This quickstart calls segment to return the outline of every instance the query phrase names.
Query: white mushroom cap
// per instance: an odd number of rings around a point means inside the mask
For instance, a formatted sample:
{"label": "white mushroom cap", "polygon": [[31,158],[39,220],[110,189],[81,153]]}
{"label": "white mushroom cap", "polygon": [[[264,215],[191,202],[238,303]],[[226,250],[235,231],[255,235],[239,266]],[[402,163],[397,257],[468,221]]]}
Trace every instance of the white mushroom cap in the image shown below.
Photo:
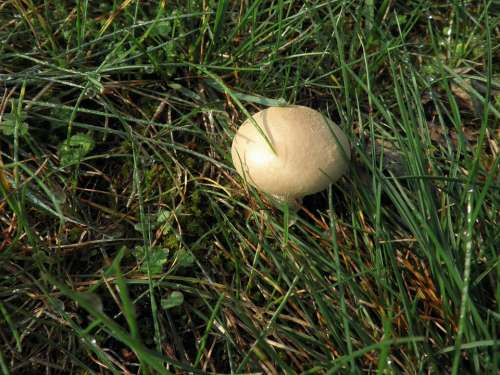
{"label": "white mushroom cap", "polygon": [[289,106],[285,107],[271,107],[261,111],[252,116],[256,123],[250,119],[246,120],[238,130],[233,141],[231,150],[233,163],[237,171],[250,184],[262,191],[272,195],[284,201],[292,202],[304,196],[321,191],[337,180],[346,171],[350,157],[350,146],[347,138],[340,128],[320,113],[310,108],[302,106]]}

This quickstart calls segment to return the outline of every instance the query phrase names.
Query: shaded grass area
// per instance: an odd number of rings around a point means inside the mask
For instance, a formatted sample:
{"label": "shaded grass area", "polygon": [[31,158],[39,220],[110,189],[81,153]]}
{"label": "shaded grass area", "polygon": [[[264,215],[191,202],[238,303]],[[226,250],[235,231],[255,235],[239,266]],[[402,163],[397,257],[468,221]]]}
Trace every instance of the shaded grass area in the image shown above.
{"label": "shaded grass area", "polygon": [[[112,2],[7,0],[0,3],[0,297],[0,368],[3,374],[198,373],[332,374],[337,373],[419,374],[436,373],[498,373],[499,269],[498,247],[500,78],[498,3],[491,1],[242,1],[116,1]],[[351,139],[353,160],[348,174],[327,191],[306,198],[293,226],[288,227],[285,213],[238,178],[229,158],[230,141],[239,124],[260,108],[287,103],[311,106],[336,121]]]}

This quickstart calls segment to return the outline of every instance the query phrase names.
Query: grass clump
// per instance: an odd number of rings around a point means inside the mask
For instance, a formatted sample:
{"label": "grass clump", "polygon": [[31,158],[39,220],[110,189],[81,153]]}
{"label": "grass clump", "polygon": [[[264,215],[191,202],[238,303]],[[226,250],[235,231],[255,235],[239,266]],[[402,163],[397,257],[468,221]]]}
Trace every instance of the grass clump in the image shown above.
{"label": "grass clump", "polygon": [[[41,373],[239,374],[430,373],[498,373],[499,365],[498,321],[499,317],[498,244],[500,75],[498,68],[499,11],[495,2],[432,1],[198,1],[48,2],[5,0],[0,5],[0,366],[2,374]],[[285,102],[311,106],[336,121],[351,139],[353,159],[348,175],[329,190],[306,198],[294,225],[289,228],[282,212],[236,177],[228,155],[233,134],[248,113]]]}

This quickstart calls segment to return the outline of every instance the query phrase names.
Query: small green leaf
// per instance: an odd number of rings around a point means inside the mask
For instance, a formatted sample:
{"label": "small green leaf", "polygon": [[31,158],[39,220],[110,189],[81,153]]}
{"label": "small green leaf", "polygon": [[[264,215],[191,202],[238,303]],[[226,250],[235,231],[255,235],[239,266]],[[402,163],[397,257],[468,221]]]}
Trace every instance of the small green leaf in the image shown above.
{"label": "small green leaf", "polygon": [[13,136],[15,132],[16,124],[18,120],[18,136],[23,137],[28,133],[28,124],[23,120],[26,118],[25,114],[21,114],[21,116],[16,121],[16,116],[12,113],[8,113],[3,115],[3,119],[0,124],[0,128],[3,134],[7,136]]}
{"label": "small green leaf", "polygon": [[169,233],[172,229],[172,227],[171,223],[174,217],[172,211],[166,210],[162,210],[157,214],[156,221],[156,227],[160,228],[162,234],[165,235]]}
{"label": "small green leaf", "polygon": [[[152,275],[156,275],[162,273],[164,265],[167,263],[169,251],[168,249],[157,247],[152,247],[148,250],[144,247],[136,247],[136,252],[135,254],[138,260],[141,264],[140,269],[144,274],[148,273],[148,262],[149,264],[149,270]],[[149,263],[147,256],[146,251],[149,251]]]}
{"label": "small green leaf", "polygon": [[59,145],[59,153],[60,163],[62,167],[65,167],[73,164],[77,164],[94,148],[95,144],[93,139],[88,135],[83,133],[79,133],[72,136],[67,140]]}
{"label": "small green leaf", "polygon": [[191,252],[181,249],[176,252],[176,261],[175,263],[180,267],[187,267],[192,266],[193,262],[194,263],[195,259]]}
{"label": "small green leaf", "polygon": [[166,310],[174,307],[179,306],[184,302],[184,296],[182,292],[178,291],[174,291],[166,298],[161,299],[161,304],[162,308]]}
{"label": "small green leaf", "polygon": [[172,26],[171,28],[170,20],[161,20],[163,21],[158,21],[152,26],[151,31],[151,35],[165,38],[168,37],[171,32]]}
{"label": "small green leaf", "polygon": [[405,15],[398,15],[397,18],[398,23],[402,25],[406,23],[407,23],[408,19],[409,18]]}
{"label": "small green leaf", "polygon": [[66,107],[56,98],[52,100],[51,99],[51,103],[54,103],[56,106],[51,109],[50,113],[51,117],[55,120],[54,123],[55,126],[61,126],[60,123],[66,122],[71,116],[72,111],[70,108]]}
{"label": "small green leaf", "polygon": [[172,211],[168,210],[160,210],[158,214],[156,220],[158,224],[162,224],[168,222],[172,216]]}
{"label": "small green leaf", "polygon": [[147,227],[147,223],[140,222],[136,222],[138,223],[134,224],[134,229],[139,232],[141,233],[145,231],[147,231],[148,225]]}

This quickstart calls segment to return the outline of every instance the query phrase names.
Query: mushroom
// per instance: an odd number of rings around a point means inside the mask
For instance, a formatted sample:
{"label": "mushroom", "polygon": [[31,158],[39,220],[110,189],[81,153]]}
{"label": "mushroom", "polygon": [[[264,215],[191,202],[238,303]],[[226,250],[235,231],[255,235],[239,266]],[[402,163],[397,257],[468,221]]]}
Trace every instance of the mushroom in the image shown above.
{"label": "mushroom", "polygon": [[231,152],[233,163],[238,173],[251,185],[283,202],[294,204],[304,196],[321,191],[340,178],[347,168],[350,157],[350,148],[348,139],[340,128],[317,111],[304,106],[286,106],[284,107],[270,107],[255,114],[241,125],[234,138]]}

